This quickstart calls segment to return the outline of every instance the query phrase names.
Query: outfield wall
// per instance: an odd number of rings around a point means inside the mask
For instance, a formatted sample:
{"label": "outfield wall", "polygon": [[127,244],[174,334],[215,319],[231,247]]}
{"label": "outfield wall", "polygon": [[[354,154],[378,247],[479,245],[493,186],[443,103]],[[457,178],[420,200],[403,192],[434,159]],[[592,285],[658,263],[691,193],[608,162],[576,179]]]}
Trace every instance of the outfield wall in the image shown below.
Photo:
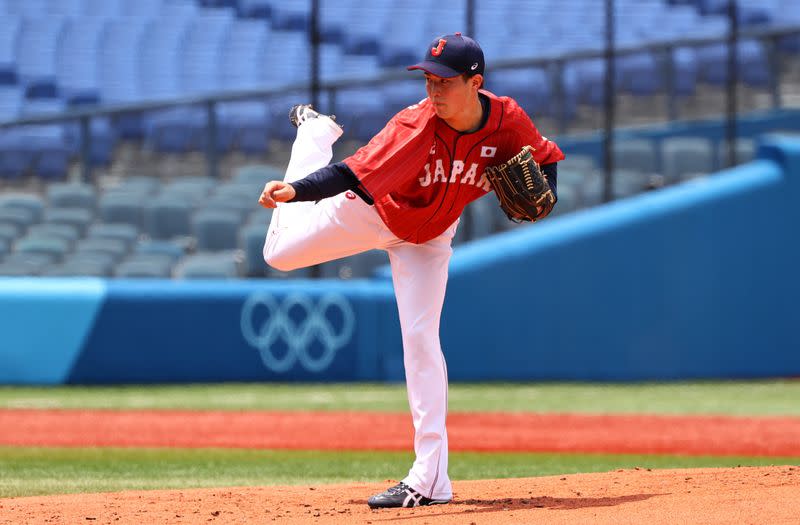
{"label": "outfield wall", "polygon": [[[760,149],[758,161],[703,179],[557,218],[458,248],[453,257],[441,333],[451,380],[623,380],[800,376],[800,278],[800,244],[796,233],[800,222],[800,141],[774,137]],[[245,281],[219,282],[20,278],[0,279],[0,384],[202,382],[225,381],[330,381],[399,380],[403,377],[399,325],[390,281],[384,272],[374,279],[349,282],[319,281]]]}

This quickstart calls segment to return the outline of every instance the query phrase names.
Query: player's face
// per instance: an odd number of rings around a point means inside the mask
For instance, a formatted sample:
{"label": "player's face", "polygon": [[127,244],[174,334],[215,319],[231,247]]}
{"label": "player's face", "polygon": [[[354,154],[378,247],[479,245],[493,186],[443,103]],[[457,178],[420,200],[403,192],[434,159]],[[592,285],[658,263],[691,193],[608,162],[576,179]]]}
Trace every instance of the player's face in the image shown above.
{"label": "player's face", "polygon": [[447,78],[439,77],[432,74],[425,73],[427,95],[433,104],[437,116],[447,121],[457,117],[468,108],[476,95],[478,83],[472,78],[466,79],[462,76]]}

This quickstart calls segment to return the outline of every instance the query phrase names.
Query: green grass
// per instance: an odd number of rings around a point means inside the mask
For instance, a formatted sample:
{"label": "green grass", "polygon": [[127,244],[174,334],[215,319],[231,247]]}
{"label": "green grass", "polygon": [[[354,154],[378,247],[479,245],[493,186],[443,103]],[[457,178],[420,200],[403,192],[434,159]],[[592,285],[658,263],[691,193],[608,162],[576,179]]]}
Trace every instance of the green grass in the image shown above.
{"label": "green grass", "polygon": [[[0,447],[0,497],[11,497],[86,492],[289,484],[311,485],[324,483],[362,481],[379,482],[402,477],[413,459],[410,453],[390,452],[342,452],[203,449],[148,449],[14,448]],[[680,468],[799,464],[800,458],[757,458],[657,456],[588,454],[549,454],[451,453],[450,475],[453,480],[540,476],[586,472],[602,472],[622,468]]]}
{"label": "green grass", "polygon": [[[622,384],[584,383],[580,384],[546,383],[514,384],[451,384],[449,402],[451,411],[521,411],[544,412],[695,414],[768,415],[800,415],[800,381],[796,380],[762,381]],[[0,408],[194,409],[233,410],[367,410],[404,412],[408,410],[404,384],[328,384],[318,385],[256,384],[224,384],[214,385],[130,386],[104,387],[0,387]]]}

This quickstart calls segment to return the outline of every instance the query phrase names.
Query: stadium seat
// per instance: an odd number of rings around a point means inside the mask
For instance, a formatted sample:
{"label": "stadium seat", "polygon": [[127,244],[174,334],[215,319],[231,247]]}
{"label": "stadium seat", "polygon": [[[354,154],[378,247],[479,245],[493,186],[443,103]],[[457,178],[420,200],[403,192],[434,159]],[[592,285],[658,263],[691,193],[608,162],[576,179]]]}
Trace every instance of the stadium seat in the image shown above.
{"label": "stadium seat", "polygon": [[[749,162],[755,157],[756,149],[756,145],[754,139],[739,137],[734,143],[734,148],[736,152],[736,158],[737,164],[741,164]],[[718,162],[717,166],[721,169],[727,166],[728,160],[729,145],[726,140],[722,140],[719,142],[718,153]]]}
{"label": "stadium seat", "polygon": [[658,171],[658,160],[655,146],[652,141],[645,139],[621,139],[614,142],[614,163],[615,169],[623,170],[636,171],[642,173],[654,173]]}
{"label": "stadium seat", "polygon": [[215,251],[236,249],[238,242],[238,232],[241,216],[238,212],[227,210],[202,210],[192,217],[192,229],[193,235],[197,240],[197,249],[203,251]]}
{"label": "stadium seat", "polygon": [[17,225],[4,222],[0,221],[0,240],[10,246],[17,237],[19,232]]}
{"label": "stadium seat", "polygon": [[32,276],[39,275],[50,266],[54,264],[54,258],[51,254],[31,252],[23,252],[15,251],[6,256],[0,266],[0,275],[7,276]]}
{"label": "stadium seat", "polygon": [[264,277],[269,276],[270,270],[263,258],[263,247],[265,238],[266,230],[265,226],[258,224],[249,224],[239,230],[239,248],[244,251],[243,271],[246,277]]}
{"label": "stadium seat", "polygon": [[148,240],[141,242],[135,246],[134,253],[131,258],[144,259],[157,259],[166,260],[171,264],[175,263],[187,253],[189,248],[186,240],[174,239],[168,240]]}
{"label": "stadium seat", "polygon": [[119,239],[103,238],[94,237],[79,240],[76,244],[75,249],[75,253],[92,254],[100,254],[110,256],[116,262],[121,260],[128,252],[129,248],[125,241]]}
{"label": "stadium seat", "polygon": [[185,279],[233,279],[238,277],[238,270],[237,253],[230,251],[223,251],[214,253],[198,253],[185,257],[178,266],[175,271],[178,278]]}
{"label": "stadium seat", "polygon": [[232,182],[246,184],[260,184],[263,188],[263,185],[272,180],[283,180],[285,174],[283,170],[274,166],[250,164],[238,168],[234,174]]}
{"label": "stadium seat", "polygon": [[92,211],[82,208],[69,208],[47,207],[45,211],[43,219],[44,223],[64,224],[68,224],[74,227],[83,235],[92,221],[94,215]]}
{"label": "stadium seat", "polygon": [[40,196],[30,193],[16,193],[13,192],[9,193],[0,194],[0,209],[22,209],[30,215],[25,226],[40,221],[44,213],[45,204]]}
{"label": "stadium seat", "polygon": [[41,254],[51,257],[54,262],[61,261],[68,252],[70,248],[69,242],[59,237],[47,235],[36,235],[28,234],[16,241],[14,247],[15,251],[20,253]]}
{"label": "stadium seat", "polygon": [[0,223],[10,224],[16,226],[19,235],[24,232],[35,222],[34,213],[31,211],[26,209],[9,207],[0,207]]}
{"label": "stadium seat", "polygon": [[172,266],[169,262],[162,259],[158,260],[151,258],[143,259],[137,258],[122,262],[116,268],[114,272],[115,276],[121,278],[154,278],[167,279],[172,277]]}
{"label": "stadium seat", "polygon": [[48,186],[46,192],[49,206],[60,207],[80,208],[95,212],[97,204],[97,195],[94,185],[86,183],[81,183],[71,182],[69,183],[53,183]]}
{"label": "stadium seat", "polygon": [[673,137],[663,139],[661,147],[663,174],[668,183],[674,183],[698,175],[704,175],[712,172],[714,168],[714,155],[710,141],[700,137]]}
{"label": "stadium seat", "polygon": [[96,223],[89,226],[86,239],[112,239],[122,241],[129,250],[133,247],[139,236],[138,228],[129,224],[113,223]]}
{"label": "stadium seat", "polygon": [[378,267],[389,263],[388,254],[382,250],[369,250],[369,251],[361,253],[348,257],[328,262],[320,265],[320,277],[327,278],[342,279],[367,278],[371,276],[374,270]]}
{"label": "stadium seat", "polygon": [[72,245],[81,237],[81,230],[77,227],[71,224],[65,223],[50,223],[33,224],[28,230],[28,234],[39,236],[49,236],[62,238]]}
{"label": "stadium seat", "polygon": [[194,209],[191,201],[176,194],[164,194],[156,197],[145,205],[144,214],[145,231],[154,239],[166,240],[178,236],[191,235],[191,217]]}
{"label": "stadium seat", "polygon": [[135,193],[114,192],[112,193],[107,193],[99,198],[98,209],[100,218],[105,222],[112,223],[122,223],[131,225],[135,227],[139,230],[143,230],[143,212],[144,204],[141,194]]}

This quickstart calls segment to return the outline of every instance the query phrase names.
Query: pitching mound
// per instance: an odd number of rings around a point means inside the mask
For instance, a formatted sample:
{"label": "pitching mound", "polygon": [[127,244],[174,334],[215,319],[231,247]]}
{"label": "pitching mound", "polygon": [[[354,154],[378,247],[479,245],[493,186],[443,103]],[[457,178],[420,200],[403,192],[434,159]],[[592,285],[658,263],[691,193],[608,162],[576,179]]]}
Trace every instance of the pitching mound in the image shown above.
{"label": "pitching mound", "polygon": [[258,487],[170,491],[149,491],[0,499],[0,524],[82,523],[139,525],[143,523],[176,524],[237,523],[326,524],[382,523],[488,525],[531,523],[542,524],[604,524],[645,523],[649,525],[683,523],[703,524],[746,523],[794,524],[800,514],[800,467],[783,466],[758,468],[657,470],[636,469],[602,473],[532,478],[454,482],[455,498],[452,504],[426,508],[371,511],[366,505],[366,497],[385,488],[388,484],[360,484],[293,487]]}

